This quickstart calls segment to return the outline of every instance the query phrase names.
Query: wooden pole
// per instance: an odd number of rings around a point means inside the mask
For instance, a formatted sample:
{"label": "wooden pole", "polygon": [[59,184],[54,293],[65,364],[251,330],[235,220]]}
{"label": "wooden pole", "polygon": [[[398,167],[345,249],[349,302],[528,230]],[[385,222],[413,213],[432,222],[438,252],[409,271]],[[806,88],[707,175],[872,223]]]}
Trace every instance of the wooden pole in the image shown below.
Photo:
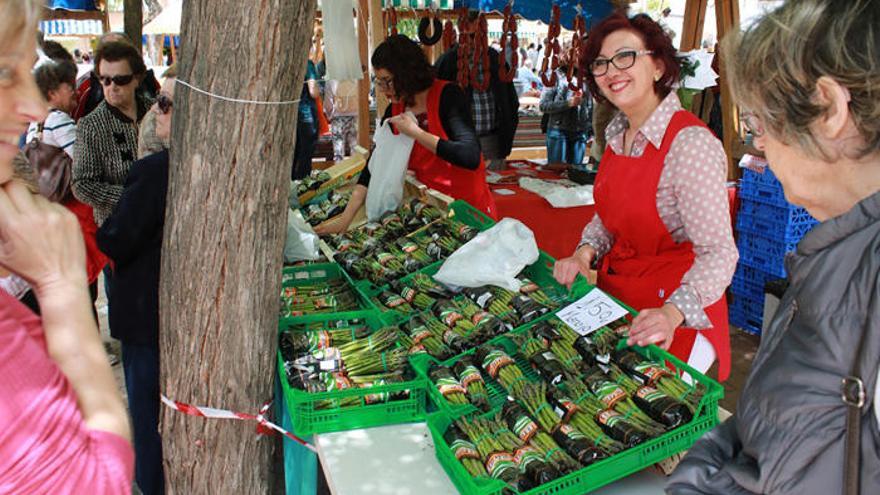
{"label": "wooden pole", "polygon": [[359,7],[357,23],[359,52],[363,70],[364,68],[363,76],[358,85],[358,144],[366,149],[370,149],[371,138],[370,133],[370,120],[369,97],[370,87],[369,56],[369,39],[368,24],[373,16],[371,12],[370,0],[359,0]]}
{"label": "wooden pole", "polygon": [[685,52],[700,48],[704,27],[707,8],[708,0],[687,0],[685,5],[684,22],[680,46],[680,50]]}
{"label": "wooden pole", "polygon": [[[385,40],[385,28],[382,16],[383,10],[383,0],[370,0],[370,49],[371,53],[380,44]],[[387,98],[380,92],[376,92],[375,96],[376,100],[376,106],[377,116],[379,119],[383,115],[388,104]]]}
{"label": "wooden pole", "polygon": [[[294,147],[297,105],[233,103],[177,85],[174,98],[170,168],[160,274],[160,301],[161,393],[179,402],[254,414],[272,397],[274,376],[283,247],[285,238],[291,154]],[[279,2],[268,0],[189,0],[183,3],[180,78],[216,95],[260,102],[282,102],[300,98],[312,30],[315,1]],[[255,422],[195,418],[160,405],[167,494],[270,494],[273,488],[272,438],[255,434]],[[247,57],[229,56],[233,53],[248,53]]]}
{"label": "wooden pole", "polygon": [[125,33],[130,39],[140,54],[142,50],[143,11],[143,5],[142,0],[124,0],[124,29]]}
{"label": "wooden pole", "polygon": [[[738,131],[738,118],[737,109],[728,83],[723,62],[719,70],[719,84],[721,88],[721,106],[723,126],[723,141],[725,152],[729,160],[728,177],[732,181],[738,177],[738,169],[734,156],[735,144],[740,138]],[[716,19],[718,36],[719,40],[734,29],[739,29],[739,9],[737,0],[716,0]]]}

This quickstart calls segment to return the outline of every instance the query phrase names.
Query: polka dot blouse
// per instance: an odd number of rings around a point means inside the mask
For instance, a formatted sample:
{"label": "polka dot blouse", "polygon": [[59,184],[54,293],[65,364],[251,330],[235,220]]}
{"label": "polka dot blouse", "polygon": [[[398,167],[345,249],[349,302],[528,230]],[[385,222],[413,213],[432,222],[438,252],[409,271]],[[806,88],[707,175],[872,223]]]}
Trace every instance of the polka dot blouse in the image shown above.
{"label": "polka dot blouse", "polygon": [[[720,299],[731,282],[738,258],[738,252],[733,239],[726,182],[727,160],[721,143],[708,129],[701,127],[690,127],[681,130],[676,136],[664,161],[664,167],[658,185],[656,199],[659,216],[676,242],[693,242],[695,254],[694,264],[684,276],[680,286],[666,301],[676,306],[685,317],[684,325],[701,330],[712,326],[704,309]],[[640,157],[649,145],[659,149],[667,128],[674,114],[683,108],[677,96],[673,91],[661,103],[641,128],[634,139],[631,156]],[[613,239],[597,214],[584,229],[581,243],[593,246],[601,257],[610,250]],[[607,143],[616,154],[623,154],[624,134],[630,124],[623,113],[618,113],[609,124],[606,130]]]}

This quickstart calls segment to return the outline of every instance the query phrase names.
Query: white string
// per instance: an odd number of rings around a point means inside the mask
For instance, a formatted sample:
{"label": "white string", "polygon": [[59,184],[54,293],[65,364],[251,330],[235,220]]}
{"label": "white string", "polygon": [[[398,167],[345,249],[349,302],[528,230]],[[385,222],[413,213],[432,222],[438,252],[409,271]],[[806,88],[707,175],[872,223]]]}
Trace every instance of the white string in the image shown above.
{"label": "white string", "polygon": [[175,79],[175,83],[182,85],[204,95],[221,100],[236,103],[260,105],[290,105],[299,103],[301,99],[281,101],[267,101],[251,100],[232,98],[216,94],[199,88],[178,78],[179,79]]}

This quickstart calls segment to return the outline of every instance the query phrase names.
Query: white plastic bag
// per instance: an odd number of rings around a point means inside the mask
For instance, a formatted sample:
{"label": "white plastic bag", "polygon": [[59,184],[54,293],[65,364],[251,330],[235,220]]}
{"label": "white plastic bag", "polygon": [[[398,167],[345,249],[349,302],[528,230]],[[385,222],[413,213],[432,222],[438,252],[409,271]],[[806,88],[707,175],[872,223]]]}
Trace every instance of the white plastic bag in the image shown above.
{"label": "white plastic bag", "polygon": [[386,212],[396,210],[402,201],[404,180],[414,140],[410,137],[403,134],[394,135],[391,130],[390,125],[387,121],[375,131],[374,140],[376,145],[368,164],[371,177],[366,199],[366,211],[368,220],[373,221],[378,219]]}
{"label": "white plastic bag", "polygon": [[438,281],[451,286],[466,287],[479,287],[485,285],[494,285],[518,292],[521,283],[515,278],[525,267],[537,261],[539,254],[533,232],[519,220],[505,217],[496,225],[478,235],[454,252],[444,263],[434,277]]}
{"label": "white plastic bag", "polygon": [[562,208],[575,207],[595,204],[593,193],[593,185],[569,186],[544,180],[525,177],[519,178],[519,185],[524,189],[539,195],[545,199],[555,208]]}
{"label": "white plastic bag", "polygon": [[303,260],[315,260],[319,258],[319,251],[318,247],[319,237],[313,230],[309,224],[304,220],[300,212],[289,209],[288,211],[287,232],[285,245],[283,254],[285,262],[290,263]]}

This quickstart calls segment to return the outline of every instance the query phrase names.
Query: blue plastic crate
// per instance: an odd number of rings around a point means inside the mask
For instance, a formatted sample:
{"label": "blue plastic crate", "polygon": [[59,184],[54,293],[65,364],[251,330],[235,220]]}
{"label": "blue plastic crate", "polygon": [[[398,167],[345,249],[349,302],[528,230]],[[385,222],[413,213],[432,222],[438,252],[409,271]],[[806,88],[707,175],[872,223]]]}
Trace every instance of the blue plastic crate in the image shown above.
{"label": "blue plastic crate", "polygon": [[762,330],[764,302],[763,294],[758,298],[745,294],[738,294],[734,288],[733,293],[729,306],[729,322],[749,333],[756,335],[760,335]]}
{"label": "blue plastic crate", "polygon": [[[783,278],[787,276],[784,263],[786,253],[793,252],[797,247],[797,242],[784,242],[768,238],[756,233],[741,231],[736,242],[740,255],[740,265],[744,264],[775,278]],[[751,281],[758,282],[754,277]]]}
{"label": "blue plastic crate", "polygon": [[818,223],[806,211],[794,213],[790,222],[786,223],[767,214],[754,215],[746,209],[741,209],[737,216],[736,227],[738,233],[756,234],[771,239],[775,239],[787,244],[796,243]]}
{"label": "blue plastic crate", "polygon": [[731,288],[735,293],[750,295],[756,298],[763,297],[765,284],[768,282],[782,277],[752,267],[744,263],[739,263],[733,278]]}
{"label": "blue plastic crate", "polygon": [[781,184],[775,177],[769,168],[765,168],[764,172],[756,172],[750,169],[743,169],[743,175],[740,185],[740,198],[781,206],[788,204],[785,198],[783,188]]}

